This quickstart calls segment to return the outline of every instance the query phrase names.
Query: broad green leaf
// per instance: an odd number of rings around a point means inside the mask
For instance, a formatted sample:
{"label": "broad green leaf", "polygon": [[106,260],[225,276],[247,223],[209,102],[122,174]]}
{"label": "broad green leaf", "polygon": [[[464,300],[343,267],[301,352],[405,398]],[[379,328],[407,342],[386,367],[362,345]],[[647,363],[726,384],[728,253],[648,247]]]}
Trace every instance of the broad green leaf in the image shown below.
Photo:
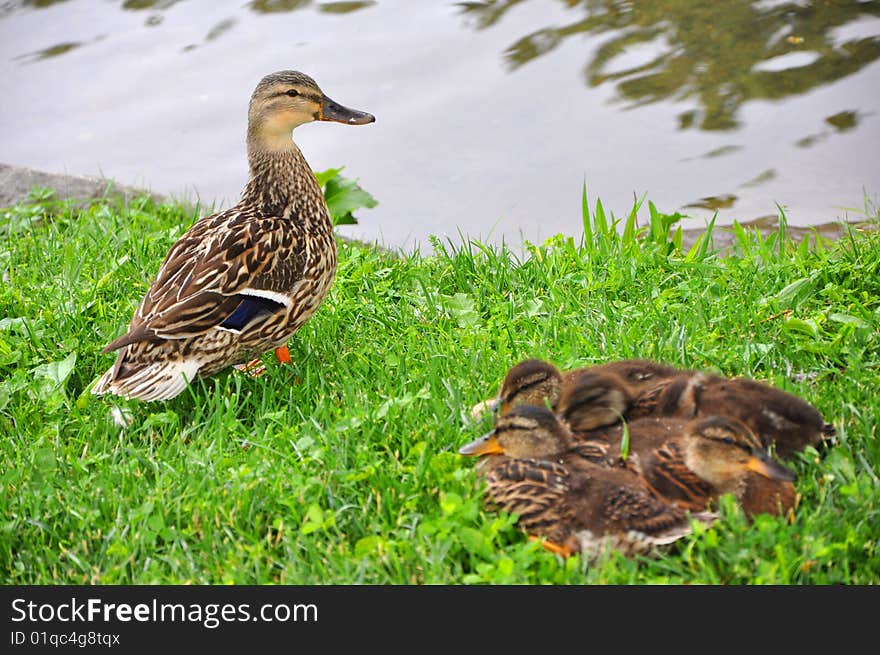
{"label": "broad green leaf", "polygon": [[794,307],[807,298],[812,290],[813,280],[813,276],[799,278],[787,285],[774,296],[775,300],[783,307]]}
{"label": "broad green leaf", "polygon": [[868,323],[857,317],[841,313],[832,313],[828,315],[829,320],[845,324],[852,324],[859,328],[865,328],[869,327]]}
{"label": "broad green leaf", "polygon": [[318,504],[314,503],[309,506],[300,531],[304,535],[309,534],[324,529],[330,522],[324,515],[322,508]]}
{"label": "broad green leaf", "polygon": [[488,552],[490,545],[488,539],[478,530],[469,526],[465,526],[460,529],[460,535],[462,542],[469,551],[474,552]]}
{"label": "broad green leaf", "polygon": [[329,180],[339,175],[344,167],[339,168],[332,168],[321,171],[315,173],[315,177],[318,183],[323,188]]}
{"label": "broad green leaf", "polygon": [[683,228],[679,225],[676,230],[671,240],[676,250],[681,251],[683,242]]}
{"label": "broad green leaf", "polygon": [[816,323],[810,319],[804,320],[796,318],[788,318],[784,324],[786,329],[792,332],[799,332],[815,338],[819,336],[819,329]]}
{"label": "broad green leaf", "polygon": [[42,448],[37,451],[34,457],[34,464],[36,468],[45,473],[54,470],[56,463],[56,458],[54,450],[50,448]]}
{"label": "broad green leaf", "polygon": [[461,496],[455,493],[444,493],[440,501],[440,506],[444,515],[450,515],[457,511],[462,506],[462,500]]}
{"label": "broad green leaf", "polygon": [[444,296],[444,303],[445,307],[451,316],[457,320],[458,326],[464,328],[475,327],[479,325],[480,319],[479,315],[475,309],[475,304],[474,300],[464,293],[459,292],[451,296]]}
{"label": "broad green leaf", "polygon": [[502,577],[507,578],[513,575],[514,571],[514,561],[509,557],[503,557],[498,560],[497,564],[497,568],[498,574]]}
{"label": "broad green leaf", "polygon": [[352,213],[357,209],[374,207],[378,204],[375,198],[357,184],[356,180],[337,175],[327,180],[324,187],[324,194],[328,208],[335,225],[356,224],[357,220]]}
{"label": "broad green leaf", "polygon": [[526,315],[531,318],[546,314],[543,310],[543,301],[538,298],[531,298],[525,303]]}
{"label": "broad green leaf", "polygon": [[7,317],[0,320],[0,330],[6,330],[15,331],[26,326],[26,317]]}
{"label": "broad green leaf", "polygon": [[741,247],[746,247],[749,242],[749,238],[748,234],[745,229],[738,221],[734,221],[731,228],[735,236]]}
{"label": "broad green leaf", "polygon": [[359,558],[365,557],[377,551],[381,544],[381,540],[378,536],[370,535],[361,538],[355,543],[354,552],[355,556]]}
{"label": "broad green leaf", "polygon": [[34,368],[31,372],[35,378],[44,378],[49,381],[52,387],[57,389],[62,387],[72,372],[76,361],[76,352],[72,352],[63,360],[40,365]]}

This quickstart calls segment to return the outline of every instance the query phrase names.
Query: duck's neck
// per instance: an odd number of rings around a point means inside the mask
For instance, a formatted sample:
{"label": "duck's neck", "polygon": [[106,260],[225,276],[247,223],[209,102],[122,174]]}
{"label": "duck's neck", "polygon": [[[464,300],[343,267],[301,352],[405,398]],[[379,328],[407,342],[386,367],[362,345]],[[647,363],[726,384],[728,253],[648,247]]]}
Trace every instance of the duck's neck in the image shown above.
{"label": "duck's neck", "polygon": [[259,207],[268,214],[288,216],[293,219],[309,217],[313,220],[317,218],[324,226],[331,223],[322,192],[310,167],[296,144],[291,139],[283,148],[276,147],[268,148],[256,141],[248,139],[248,156],[250,171],[249,179],[242,194],[241,203]]}

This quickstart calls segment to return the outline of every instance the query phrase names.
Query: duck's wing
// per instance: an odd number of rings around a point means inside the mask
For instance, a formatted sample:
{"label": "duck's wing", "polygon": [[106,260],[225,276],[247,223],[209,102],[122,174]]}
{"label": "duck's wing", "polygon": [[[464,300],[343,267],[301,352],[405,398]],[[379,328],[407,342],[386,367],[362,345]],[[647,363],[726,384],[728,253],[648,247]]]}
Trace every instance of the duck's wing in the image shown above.
{"label": "duck's wing", "polygon": [[[108,345],[103,352],[109,352],[138,341],[188,338],[218,327],[240,331],[256,317],[285,309],[291,301],[284,289],[290,289],[305,269],[305,258],[290,260],[299,240],[299,231],[293,222],[281,217],[263,217],[232,210],[200,220],[172,246],[148,292],[134,315],[128,333]],[[282,274],[275,270],[275,262],[284,260],[288,269]]]}

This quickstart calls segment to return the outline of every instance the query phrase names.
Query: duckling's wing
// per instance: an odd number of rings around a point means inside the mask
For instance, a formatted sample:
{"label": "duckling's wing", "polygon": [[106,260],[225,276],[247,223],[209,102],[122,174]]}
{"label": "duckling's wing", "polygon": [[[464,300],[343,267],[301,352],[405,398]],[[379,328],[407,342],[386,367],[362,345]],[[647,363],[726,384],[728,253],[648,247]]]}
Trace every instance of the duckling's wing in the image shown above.
{"label": "duckling's wing", "polygon": [[669,440],[638,456],[640,468],[645,479],[655,492],[667,500],[676,502],[681,507],[697,511],[705,509],[713,491],[712,487],[692,471],[685,462],[684,456],[678,442]]}
{"label": "duckling's wing", "polygon": [[294,260],[293,265],[282,274],[275,270],[275,262],[287,259],[296,247],[299,235],[295,224],[284,218],[255,216],[231,210],[199,221],[172,246],[155,279],[134,316],[128,333],[107,346],[107,353],[137,341],[187,338],[218,327],[239,331],[259,315],[282,310],[290,303],[289,290],[302,274],[306,260]]}
{"label": "duckling's wing", "polygon": [[657,498],[645,489],[631,486],[618,485],[608,489],[602,500],[602,509],[610,521],[631,533],[642,535],[645,541],[655,545],[670,543],[690,533],[691,529],[687,514],[683,509]]}
{"label": "duckling's wing", "polygon": [[637,389],[626,415],[629,420],[645,417],[660,415],[660,407],[667,396],[667,391],[677,378],[667,378],[651,384],[645,384]]}
{"label": "duckling's wing", "polygon": [[541,460],[525,459],[509,459],[489,470],[485,475],[488,499],[499,508],[511,514],[519,514],[519,526],[530,533],[550,536],[555,529],[571,520],[571,508],[564,500],[569,490],[569,474],[565,467],[555,463]]}
{"label": "duckling's wing", "polygon": [[571,450],[572,454],[588,462],[600,465],[612,465],[618,460],[610,454],[610,445],[608,441],[601,432],[595,431],[592,433],[588,433],[585,438],[574,445]]}

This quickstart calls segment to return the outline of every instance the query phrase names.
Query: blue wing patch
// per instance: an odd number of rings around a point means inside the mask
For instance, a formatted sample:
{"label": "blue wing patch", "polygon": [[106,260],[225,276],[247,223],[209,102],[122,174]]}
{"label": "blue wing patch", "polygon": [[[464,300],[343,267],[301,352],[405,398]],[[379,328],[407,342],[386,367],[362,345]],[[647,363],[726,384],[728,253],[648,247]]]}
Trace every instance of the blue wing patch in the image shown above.
{"label": "blue wing patch", "polygon": [[241,301],[234,311],[220,324],[220,327],[240,331],[253,320],[259,316],[266,315],[276,312],[284,308],[283,304],[264,297],[240,295]]}

